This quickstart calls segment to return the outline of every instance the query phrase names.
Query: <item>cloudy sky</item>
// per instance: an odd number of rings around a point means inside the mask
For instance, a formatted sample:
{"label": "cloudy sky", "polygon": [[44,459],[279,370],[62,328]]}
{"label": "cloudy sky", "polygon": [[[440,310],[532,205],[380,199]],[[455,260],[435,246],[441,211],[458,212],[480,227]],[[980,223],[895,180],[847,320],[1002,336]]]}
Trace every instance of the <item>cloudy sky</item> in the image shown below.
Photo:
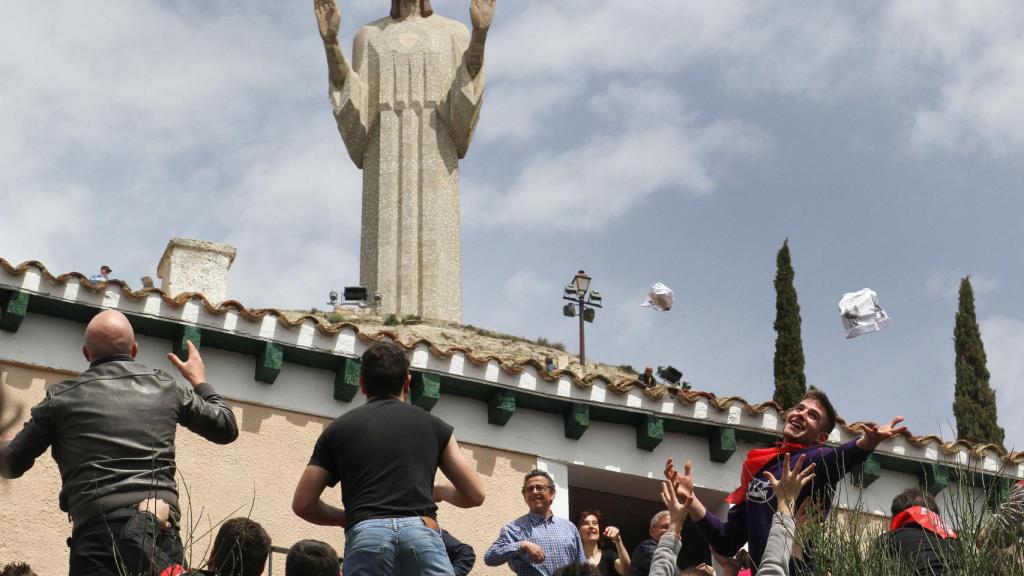
{"label": "cloudy sky", "polygon": [[[1024,161],[1024,14],[1013,1],[793,2],[714,2],[582,0],[500,0],[487,51],[487,103],[462,175],[465,322],[532,338],[544,336],[576,348],[576,324],[561,316],[561,287],[582,267],[608,303],[588,330],[588,356],[610,363],[675,364],[696,387],[757,402],[771,398],[775,253],[788,236],[796,269],[809,381],[828,391],[847,420],[884,420],[903,413],[914,432],[952,435],[953,321],[959,276],[972,274],[992,378],[1009,444],[1024,448],[1024,421],[1014,417],[1024,400],[1024,265]],[[229,296],[255,307],[322,308],[329,290],[357,282],[361,175],[347,158],[327,101],[326,68],[310,1],[144,3],[112,0],[101,5],[77,2],[20,3],[5,7],[0,31],[0,255],[11,262],[39,259],[54,272],[92,272],[105,263],[130,282],[152,273],[169,237],[182,236],[230,243],[240,250],[230,277]],[[874,288],[894,322],[887,331],[845,341],[836,305],[842,293]],[[342,0],[342,42],[347,54],[357,26],[387,14],[386,0]],[[664,314],[637,307],[649,286],[658,280],[676,290],[677,308]],[[468,0],[433,0],[436,12],[468,23]]]}

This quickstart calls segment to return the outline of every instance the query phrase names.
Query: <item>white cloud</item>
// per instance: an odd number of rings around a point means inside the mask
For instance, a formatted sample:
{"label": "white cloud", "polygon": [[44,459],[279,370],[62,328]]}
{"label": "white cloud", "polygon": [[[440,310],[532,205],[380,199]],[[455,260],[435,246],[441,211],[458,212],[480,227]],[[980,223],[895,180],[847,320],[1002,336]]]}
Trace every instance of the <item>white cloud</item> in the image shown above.
{"label": "white cloud", "polygon": [[[230,275],[229,296],[250,305],[301,308],[322,305],[329,290],[358,283],[362,180],[359,172],[351,165],[339,135],[333,130],[320,130],[300,124],[293,133],[283,134],[280,139],[252,150],[254,159],[234,185],[219,193],[223,195],[210,206],[221,219],[217,227],[226,231],[226,242],[243,248]],[[307,124],[325,119],[312,117]],[[312,136],[312,141],[302,140]]]}
{"label": "white cloud", "polygon": [[521,269],[516,271],[505,280],[502,290],[502,294],[505,300],[505,304],[518,309],[532,307],[534,302],[541,298],[545,298],[560,292],[557,284],[549,278],[542,278],[532,269]]}
{"label": "white cloud", "polygon": [[1024,449],[1024,421],[1015,415],[1024,401],[1024,357],[1021,353],[1024,348],[1024,321],[1002,316],[993,316],[981,322],[981,330],[988,359],[988,366],[991,376],[991,383],[996,392],[999,414],[999,424],[1006,429],[1006,448],[1017,450]]}
{"label": "white cloud", "polygon": [[350,164],[334,125],[326,95],[326,74],[311,8],[301,13],[306,35],[297,37],[289,26],[295,11],[252,6],[197,12],[189,7],[110,2],[101,9],[74,2],[45,6],[23,5],[5,12],[0,34],[17,49],[0,52],[0,173],[4,209],[0,211],[0,244],[7,259],[40,259],[56,273],[75,270],[91,273],[102,263],[113,266],[116,276],[135,283],[142,274],[153,274],[166,241],[173,235],[232,243],[240,250],[229,281],[229,294],[250,305],[315,306],[332,287],[357,281],[361,174]]}
{"label": "white cloud", "polygon": [[999,286],[999,281],[997,277],[984,273],[973,273],[959,272],[946,268],[941,268],[931,272],[926,281],[926,288],[928,292],[945,300],[953,302],[958,301],[960,281],[964,277],[970,275],[972,288],[976,299],[994,292]]}
{"label": "white cloud", "polygon": [[686,112],[681,98],[659,84],[650,83],[628,86],[616,82],[592,99],[591,106],[611,127],[564,151],[539,153],[527,159],[515,180],[504,190],[485,185],[469,186],[479,191],[466,199],[467,222],[482,225],[499,224],[514,227],[569,229],[599,229],[647,200],[656,192],[667,191],[691,195],[704,195],[714,191],[721,176],[716,168],[733,160],[759,155],[768,148],[769,138],[760,131],[735,120],[700,121],[696,114]]}
{"label": "white cloud", "polygon": [[833,6],[819,4],[809,11],[806,6],[763,5],[735,2],[706,3],[653,0],[624,11],[620,2],[609,0],[566,0],[559,2],[533,0],[516,4],[523,9],[511,14],[499,13],[489,63],[500,75],[514,79],[587,75],[665,77],[695,66],[710,64],[737,81],[737,87],[777,93],[811,95],[833,87],[832,75],[847,73],[834,64],[847,56],[856,38],[851,19]]}
{"label": "white cloud", "polygon": [[880,57],[889,60],[888,69],[894,74],[903,74],[905,70],[928,70],[939,75],[938,97],[931,103],[913,103],[910,143],[920,152],[936,151],[962,153],[966,149],[983,147],[996,155],[1012,152],[1024,145],[1024,117],[1019,112],[1019,103],[1024,101],[1024,63],[1019,56],[1024,49],[1024,17],[1017,3],[1010,0],[989,0],[972,2],[908,0],[890,4],[883,27]]}
{"label": "white cloud", "polygon": [[537,136],[545,126],[543,120],[556,116],[560,112],[575,105],[575,99],[582,88],[580,84],[547,80],[517,83],[499,81],[496,86],[488,86],[478,130],[474,137],[477,143],[509,139],[517,141],[527,141]]}

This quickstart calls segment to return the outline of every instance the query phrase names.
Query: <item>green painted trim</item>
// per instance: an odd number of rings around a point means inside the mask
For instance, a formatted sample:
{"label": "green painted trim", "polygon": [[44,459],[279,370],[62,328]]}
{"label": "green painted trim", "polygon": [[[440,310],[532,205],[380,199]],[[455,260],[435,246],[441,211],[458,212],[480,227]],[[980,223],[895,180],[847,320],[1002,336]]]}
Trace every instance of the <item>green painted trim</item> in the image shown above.
{"label": "green painted trim", "polygon": [[18,291],[12,291],[2,297],[0,308],[0,329],[12,333],[16,333],[27,314],[30,298],[29,293]]}
{"label": "green painted trim", "polygon": [[274,383],[283,366],[284,356],[284,349],[279,345],[272,342],[264,342],[263,346],[256,358],[254,379],[260,382],[270,384]]}
{"label": "green painted trim", "polygon": [[516,409],[516,398],[515,393],[502,389],[498,389],[490,397],[488,401],[488,423],[503,426],[510,420]]}
{"label": "green painted trim", "polygon": [[411,403],[428,411],[432,410],[440,398],[441,382],[441,377],[437,374],[420,372],[416,371],[412,373],[411,398]]}
{"label": "green painted trim", "polygon": [[711,461],[718,463],[726,463],[737,450],[736,430],[731,428],[716,427],[709,430],[708,439],[709,452]]}
{"label": "green painted trim", "polygon": [[188,357],[188,351],[187,342],[191,341],[197,349],[201,347],[202,331],[199,327],[192,325],[180,325],[179,329],[172,343],[172,351],[182,362],[187,361]]}
{"label": "green painted trim", "polygon": [[590,417],[588,404],[570,403],[567,410],[564,413],[564,434],[566,438],[575,439],[581,438],[588,428],[590,424]]}
{"label": "green painted trim", "polygon": [[361,360],[354,358],[344,358],[337,369],[334,384],[333,398],[340,401],[347,402],[351,402],[359,390],[359,381],[361,366]]}
{"label": "green painted trim", "polygon": [[853,484],[863,489],[867,488],[877,480],[881,476],[882,468],[881,462],[877,455],[871,453],[864,462],[853,468],[850,472]]}
{"label": "green painted trim", "polygon": [[937,495],[949,485],[949,474],[948,469],[945,465],[930,463],[921,463],[918,477],[921,487],[934,496]]}
{"label": "green painted trim", "polygon": [[661,442],[664,438],[664,421],[661,417],[645,414],[637,425],[636,430],[636,442],[637,448],[652,452]]}
{"label": "green painted trim", "polygon": [[990,479],[986,491],[986,503],[990,511],[994,512],[1004,503],[1008,500],[1011,492],[1014,481],[1008,478],[998,478],[994,480]]}

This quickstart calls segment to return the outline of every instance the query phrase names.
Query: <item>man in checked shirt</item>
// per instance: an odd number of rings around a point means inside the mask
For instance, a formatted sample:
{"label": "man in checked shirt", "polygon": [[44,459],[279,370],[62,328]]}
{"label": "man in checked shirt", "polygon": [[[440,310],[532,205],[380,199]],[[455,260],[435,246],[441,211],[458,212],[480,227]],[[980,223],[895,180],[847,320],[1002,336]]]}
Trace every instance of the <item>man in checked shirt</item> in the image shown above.
{"label": "man in checked shirt", "polygon": [[526,475],[522,491],[524,500],[530,509],[529,513],[514,520],[503,527],[498,538],[487,551],[484,560],[488,566],[497,566],[506,563],[513,572],[520,576],[532,576],[536,575],[551,576],[560,568],[567,565],[586,562],[578,529],[570,520],[554,517],[550,509],[555,496],[555,484],[547,472],[535,469]]}

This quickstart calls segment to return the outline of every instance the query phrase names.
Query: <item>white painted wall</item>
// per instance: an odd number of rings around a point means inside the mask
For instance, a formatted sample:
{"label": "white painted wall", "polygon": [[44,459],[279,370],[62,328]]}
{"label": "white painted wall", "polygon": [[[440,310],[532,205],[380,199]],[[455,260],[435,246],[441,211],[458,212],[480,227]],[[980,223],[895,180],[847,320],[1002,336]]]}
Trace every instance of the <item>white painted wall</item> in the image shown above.
{"label": "white painted wall", "polygon": [[[663,442],[652,452],[636,449],[634,427],[594,421],[580,440],[564,438],[562,415],[519,409],[505,426],[489,425],[485,403],[443,394],[432,412],[454,426],[456,437],[461,441],[533,455],[559,474],[559,484],[565,483],[564,496],[568,496],[566,463],[648,478],[660,478],[667,457],[680,463],[688,459],[693,460],[695,481],[698,486],[724,494],[737,487],[743,455],[754,445],[739,443],[737,453],[724,465],[709,461],[708,442],[704,437],[667,433]],[[349,404],[332,398],[334,377],[332,372],[286,363],[273,386],[254,381],[254,357],[208,348],[200,350],[207,365],[208,380],[226,397],[320,416],[335,417],[365,402],[361,393]],[[74,371],[83,370],[88,366],[80,351],[85,325],[30,313],[16,335],[0,331],[0,359]],[[868,511],[887,515],[892,498],[901,491],[916,484],[916,477],[886,470],[864,494],[846,480],[839,506],[855,506],[860,498]],[[168,340],[139,337],[140,362],[175,373],[166,356],[172,346]],[[567,497],[556,499],[560,515],[568,516]],[[938,499],[943,503],[948,496],[943,492]],[[429,355],[428,364],[437,359]],[[422,354],[416,359],[425,362]]]}

